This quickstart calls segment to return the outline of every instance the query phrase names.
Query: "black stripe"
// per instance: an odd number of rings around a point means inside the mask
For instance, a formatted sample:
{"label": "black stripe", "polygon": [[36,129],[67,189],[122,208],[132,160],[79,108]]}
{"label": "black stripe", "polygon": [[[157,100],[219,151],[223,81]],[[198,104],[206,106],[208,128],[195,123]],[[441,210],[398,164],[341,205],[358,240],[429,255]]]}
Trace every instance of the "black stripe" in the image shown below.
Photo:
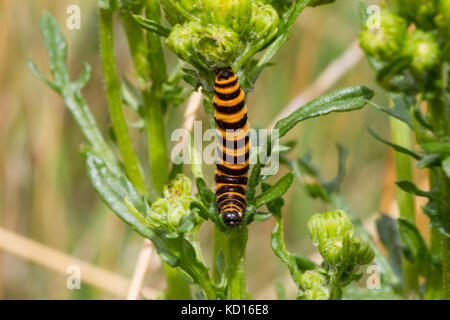
{"label": "black stripe", "polygon": [[219,88],[226,88],[231,87],[236,85],[238,81],[237,77],[235,80],[229,83],[222,84],[217,82],[215,82],[215,86]]}
{"label": "black stripe", "polygon": [[222,113],[227,114],[231,114],[236,113],[242,110],[243,107],[244,109],[245,103],[245,99],[242,99],[240,102],[235,105],[231,106],[221,106],[215,103],[214,104],[215,109],[219,112]]}
{"label": "black stripe", "polygon": [[221,202],[227,200],[232,200],[241,201],[242,203],[246,203],[246,201],[245,197],[239,195],[233,194],[223,194],[216,197],[218,198],[217,202],[219,203],[223,203]]}
{"label": "black stripe", "polygon": [[218,141],[220,146],[228,147],[226,148],[229,149],[236,149],[246,147],[246,146],[249,142],[249,133],[247,133],[247,135],[243,138],[239,140],[235,141],[224,139],[226,138],[219,135],[218,136]]}
{"label": "black stripe", "polygon": [[234,72],[230,69],[224,69],[220,71],[218,75],[218,79],[222,80],[226,80],[234,76]]}
{"label": "black stripe", "polygon": [[216,184],[217,183],[221,183],[247,185],[248,179],[247,177],[240,177],[224,175],[220,175],[216,174],[215,177]]}
{"label": "black stripe", "polygon": [[240,95],[241,91],[241,90],[240,86],[239,88],[234,91],[235,92],[227,93],[221,93],[215,90],[215,94],[219,97],[218,98],[224,101],[227,101],[232,100],[236,98]]}
{"label": "black stripe", "polygon": [[217,148],[218,154],[218,158],[220,158],[225,162],[229,164],[244,164],[249,158],[250,154],[250,150],[248,151],[243,155],[236,156],[228,154]]}
{"label": "black stripe", "polygon": [[245,211],[246,207],[245,203],[236,199],[224,199],[217,204],[217,208],[220,213],[222,209],[228,205],[233,204],[237,206],[243,210],[241,211]]}
{"label": "black stripe", "polygon": [[248,118],[246,113],[239,121],[235,122],[228,122],[218,119],[215,116],[215,121],[218,127],[224,130],[233,130],[242,129],[245,125],[247,122],[247,120]]}
{"label": "black stripe", "polygon": [[219,196],[222,194],[230,192],[235,192],[240,194],[244,196],[245,198],[245,190],[242,186],[238,185],[225,185],[216,190],[216,195]]}
{"label": "black stripe", "polygon": [[217,164],[217,169],[228,175],[237,176],[242,175],[248,172],[249,170],[249,165],[241,169],[232,169],[220,164]]}

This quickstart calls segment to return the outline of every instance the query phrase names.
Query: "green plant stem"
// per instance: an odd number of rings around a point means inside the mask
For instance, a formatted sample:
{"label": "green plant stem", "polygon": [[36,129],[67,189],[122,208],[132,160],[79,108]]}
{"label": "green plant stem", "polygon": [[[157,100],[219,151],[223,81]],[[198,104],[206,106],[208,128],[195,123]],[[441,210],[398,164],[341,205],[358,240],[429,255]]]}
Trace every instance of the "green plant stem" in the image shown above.
{"label": "green plant stem", "polygon": [[226,252],[226,258],[228,286],[228,300],[242,300],[246,298],[245,279],[245,252],[248,236],[248,231],[247,227],[244,223],[240,228],[236,228],[232,229],[227,237]]}
{"label": "green plant stem", "polygon": [[163,264],[166,277],[167,285],[167,294],[166,296],[168,300],[188,300],[192,298],[189,286],[186,283],[177,269],[171,267],[165,263]]}
{"label": "green plant stem", "polygon": [[[416,263],[410,263],[404,256],[402,259],[402,265],[404,296],[406,298],[410,298],[412,293],[417,297],[419,293],[419,284]],[[412,143],[411,130],[406,124],[395,118],[391,118],[391,125],[392,139],[394,143],[406,148],[410,149]],[[415,222],[415,208],[414,197],[412,194],[404,192],[404,191],[397,187],[396,194],[398,204],[401,216],[413,223]],[[396,176],[397,180],[403,180],[412,181],[413,179],[411,160],[409,156],[398,152],[394,152]]]}
{"label": "green plant stem", "polygon": [[111,10],[101,9],[99,13],[101,58],[105,82],[106,92],[110,114],[115,135],[123,160],[126,171],[128,176],[137,189],[144,194],[146,193],[146,187],[144,177],[137,157],[134,151],[130,137],[121,101],[120,88],[120,83],[118,79],[115,63],[113,35],[113,13]]}
{"label": "green plant stem", "polygon": [[447,235],[442,235],[442,251],[441,260],[443,273],[442,276],[442,281],[443,285],[442,292],[442,299],[446,300],[450,300],[450,237],[445,236]]}
{"label": "green plant stem", "polygon": [[[433,128],[436,135],[440,142],[448,143],[450,135],[450,124],[448,111],[442,95],[437,94],[434,99],[427,101],[431,118]],[[450,256],[449,252],[450,248],[450,240],[446,234],[442,233],[441,238],[441,253],[442,275],[442,299],[446,300],[450,300]],[[442,200],[440,210],[443,227],[447,230],[450,230],[450,180],[447,176],[442,168],[439,168],[438,173],[440,180]]]}
{"label": "green plant stem", "polygon": [[219,281],[219,273],[217,268],[216,261],[217,256],[221,249],[224,253],[225,251],[226,244],[227,242],[226,235],[222,232],[216,227],[214,228],[213,239],[213,278],[215,281]]}

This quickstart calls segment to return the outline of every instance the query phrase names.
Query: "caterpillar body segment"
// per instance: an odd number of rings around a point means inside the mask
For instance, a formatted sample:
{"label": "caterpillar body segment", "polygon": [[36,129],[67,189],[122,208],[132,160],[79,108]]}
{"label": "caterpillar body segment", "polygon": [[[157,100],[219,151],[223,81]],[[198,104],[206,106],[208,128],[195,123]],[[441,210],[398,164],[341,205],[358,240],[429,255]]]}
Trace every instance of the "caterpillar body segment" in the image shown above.
{"label": "caterpillar body segment", "polygon": [[217,209],[225,224],[229,226],[236,226],[240,224],[244,217],[246,206],[246,191],[248,179],[250,143],[249,140],[249,125],[247,117],[247,109],[245,103],[244,91],[241,89],[239,81],[235,73],[230,69],[225,69],[218,72],[215,83],[215,95],[213,99],[215,111],[215,119],[219,141],[217,151],[217,166],[215,178],[216,182],[216,187]]}

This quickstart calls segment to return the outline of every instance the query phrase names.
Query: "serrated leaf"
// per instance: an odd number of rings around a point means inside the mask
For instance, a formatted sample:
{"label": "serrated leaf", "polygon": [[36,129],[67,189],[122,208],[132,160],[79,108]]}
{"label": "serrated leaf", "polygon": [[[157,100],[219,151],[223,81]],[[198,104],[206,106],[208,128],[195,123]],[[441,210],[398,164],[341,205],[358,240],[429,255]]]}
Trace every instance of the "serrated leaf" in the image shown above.
{"label": "serrated leaf", "polygon": [[59,86],[69,83],[69,75],[66,62],[67,56],[67,43],[61,31],[55,18],[49,12],[44,12],[41,17],[40,26],[45,46],[48,52],[49,64],[51,72],[53,76],[53,82]]}
{"label": "serrated leaf", "polygon": [[279,130],[279,134],[278,137],[282,137],[286,134],[298,123],[307,119],[323,116],[333,112],[347,112],[357,110],[362,108],[366,105],[367,101],[374,96],[374,92],[368,88],[363,86],[356,86],[354,87],[346,88],[322,96],[299,108],[287,117],[278,121],[273,129]]}

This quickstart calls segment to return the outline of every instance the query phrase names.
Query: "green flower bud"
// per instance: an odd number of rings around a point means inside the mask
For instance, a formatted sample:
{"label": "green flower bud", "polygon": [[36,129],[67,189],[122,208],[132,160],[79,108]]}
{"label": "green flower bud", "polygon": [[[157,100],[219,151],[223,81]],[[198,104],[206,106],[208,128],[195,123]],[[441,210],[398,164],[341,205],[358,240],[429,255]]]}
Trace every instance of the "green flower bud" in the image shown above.
{"label": "green flower bud", "polygon": [[440,0],[438,6],[437,14],[435,18],[436,24],[438,25],[441,32],[446,38],[450,37],[450,1],[448,0]]}
{"label": "green flower bud", "polygon": [[239,39],[239,35],[235,32],[225,27],[221,26],[208,25],[198,37],[198,47],[197,51],[202,58],[203,61],[211,68],[222,68],[230,66],[234,61],[242,44]]}
{"label": "green flower bud", "polygon": [[175,0],[177,1],[169,0],[160,0],[160,2],[167,19],[171,25],[181,24],[187,21],[190,14],[195,15],[194,13],[200,4],[200,0]]}
{"label": "green flower bud", "polygon": [[308,6],[313,7],[315,7],[321,5],[332,3],[336,1],[337,0],[311,0],[308,5]]}
{"label": "green flower bud", "polygon": [[192,183],[186,176],[179,174],[172,182],[165,186],[163,191],[164,197],[158,199],[152,203],[150,212],[147,217],[149,224],[155,227],[162,227],[171,231],[175,231],[177,228],[180,220],[183,216],[191,214],[189,207],[194,198],[191,195],[192,187]]}
{"label": "green flower bud", "polygon": [[325,276],[319,273],[319,271],[315,270],[310,270],[301,274],[299,281],[299,285],[302,290],[308,290],[316,288],[319,288],[325,285],[326,281],[326,280]]}
{"label": "green flower bud", "polygon": [[400,15],[405,18],[410,22],[415,22],[416,26],[422,29],[429,29],[433,28],[433,20],[436,15],[436,7],[434,1],[429,0],[425,1],[421,0],[394,0],[394,6],[396,11]]}
{"label": "green flower bud", "polygon": [[327,240],[325,241],[319,245],[319,251],[325,262],[331,266],[335,267],[340,266],[343,262],[344,250],[343,246],[343,242],[339,240]]}
{"label": "green flower bud", "polygon": [[380,27],[365,25],[365,30],[361,31],[359,36],[360,38],[360,45],[367,54],[381,60],[389,60],[397,55],[401,50],[407,31],[407,25],[404,19],[394,14],[387,10],[382,10],[380,14]]}
{"label": "green flower bud", "polygon": [[202,20],[205,25],[211,24],[213,25],[226,27],[237,33],[241,33],[248,25],[251,15],[251,10],[252,8],[250,0],[202,0],[202,9],[204,14]]}
{"label": "green flower bud", "polygon": [[420,75],[424,72],[429,71],[439,63],[439,57],[440,55],[439,46],[433,34],[419,30],[415,30],[415,31],[408,35],[405,42],[404,53],[412,58],[412,69],[416,74]]}
{"label": "green flower bud", "polygon": [[250,41],[258,41],[264,39],[263,45],[271,40],[276,34],[278,30],[279,21],[279,17],[277,11],[270,5],[266,5],[261,2],[257,1],[252,4],[252,14],[250,22],[246,29],[249,35]]}
{"label": "green flower bud", "polygon": [[212,25],[204,26],[196,22],[190,22],[183,25],[176,25],[172,30],[166,43],[169,49],[176,53],[179,57],[194,65],[205,67],[210,69],[227,67],[231,65],[237,56],[242,43],[240,42],[238,34],[225,27]]}
{"label": "green flower bud", "polygon": [[358,239],[361,243],[359,248],[357,252],[357,263],[360,265],[364,265],[370,263],[375,257],[375,253],[371,246],[365,241]]}
{"label": "green flower bud", "polygon": [[194,65],[191,55],[195,53],[195,45],[197,41],[197,37],[200,32],[202,32],[203,26],[195,22],[191,22],[184,25],[177,25],[173,27],[171,33],[166,41],[167,47],[182,59]]}
{"label": "green flower bud", "polygon": [[302,292],[298,297],[299,300],[328,300],[330,297],[330,291],[328,288],[324,287],[319,287],[321,288],[316,288]]}
{"label": "green flower bud", "polygon": [[319,245],[327,240],[342,240],[345,235],[347,231],[352,230],[352,225],[346,213],[340,210],[335,211],[331,211],[324,213],[320,214],[316,214],[311,217],[308,223],[308,228],[310,237],[314,245],[318,246]]}

